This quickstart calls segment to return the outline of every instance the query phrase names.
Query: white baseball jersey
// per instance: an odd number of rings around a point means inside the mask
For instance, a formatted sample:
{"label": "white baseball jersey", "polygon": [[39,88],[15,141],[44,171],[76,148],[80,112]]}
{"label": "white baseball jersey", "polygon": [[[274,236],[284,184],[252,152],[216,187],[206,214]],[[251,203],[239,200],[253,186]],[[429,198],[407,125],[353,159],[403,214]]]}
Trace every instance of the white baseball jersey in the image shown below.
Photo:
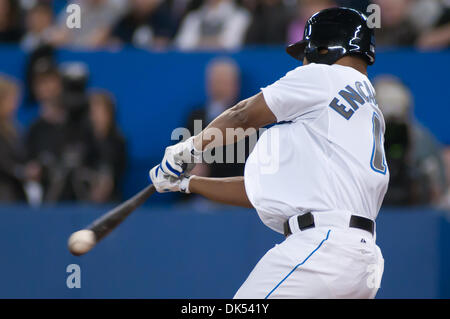
{"label": "white baseball jersey", "polygon": [[320,212],[343,211],[375,220],[388,186],[389,174],[384,154],[384,135],[385,125],[383,116],[376,103],[374,89],[367,76],[350,67],[312,63],[308,65],[299,67],[289,72],[281,79],[262,89],[265,101],[279,122],[287,122],[273,126],[263,133],[249,157],[245,167],[245,186],[248,197],[264,223],[277,232],[283,233],[283,223],[291,216],[308,211]]}

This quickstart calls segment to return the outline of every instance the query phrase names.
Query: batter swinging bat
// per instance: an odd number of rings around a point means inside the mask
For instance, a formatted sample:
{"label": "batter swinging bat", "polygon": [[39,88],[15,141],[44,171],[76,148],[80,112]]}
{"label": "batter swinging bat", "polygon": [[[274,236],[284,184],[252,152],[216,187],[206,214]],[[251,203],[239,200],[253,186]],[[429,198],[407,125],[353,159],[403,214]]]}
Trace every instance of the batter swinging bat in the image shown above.
{"label": "batter swinging bat", "polygon": [[123,203],[108,212],[97,219],[85,229],[75,232],[69,237],[68,244],[68,248],[71,253],[76,256],[79,256],[84,254],[91,250],[97,243],[107,235],[128,217],[133,211],[147,200],[156,190],[153,185],[149,185],[137,194]]}

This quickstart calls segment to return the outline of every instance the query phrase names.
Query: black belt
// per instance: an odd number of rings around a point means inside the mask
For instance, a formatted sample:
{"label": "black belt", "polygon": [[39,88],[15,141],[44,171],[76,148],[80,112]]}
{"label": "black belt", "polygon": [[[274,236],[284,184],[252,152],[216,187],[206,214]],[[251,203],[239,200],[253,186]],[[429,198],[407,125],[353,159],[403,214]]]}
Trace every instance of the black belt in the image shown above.
{"label": "black belt", "polygon": [[[349,223],[349,227],[361,229],[370,232],[373,236],[374,232],[374,222],[367,218],[359,216],[352,215]],[[309,212],[302,215],[298,215],[297,219],[300,231],[315,227],[313,213]],[[289,223],[288,219],[284,224],[284,234],[286,237],[292,234],[292,232]]]}

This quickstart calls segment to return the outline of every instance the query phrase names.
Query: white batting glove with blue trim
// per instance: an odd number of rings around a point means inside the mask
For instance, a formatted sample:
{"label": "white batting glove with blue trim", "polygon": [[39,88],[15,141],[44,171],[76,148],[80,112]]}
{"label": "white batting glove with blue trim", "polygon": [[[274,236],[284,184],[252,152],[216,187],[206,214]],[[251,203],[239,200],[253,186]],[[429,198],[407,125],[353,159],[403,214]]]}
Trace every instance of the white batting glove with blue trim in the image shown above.
{"label": "white batting glove with blue trim", "polygon": [[190,193],[189,186],[190,176],[184,176],[184,174],[181,178],[170,176],[172,175],[164,174],[161,169],[161,165],[157,165],[149,171],[149,175],[152,182],[156,189],[158,193],[173,192],[177,192]]}
{"label": "white batting glove with blue trim", "polygon": [[185,171],[188,166],[191,170],[194,167],[195,163],[200,162],[202,152],[195,149],[193,142],[194,138],[193,136],[185,141],[166,148],[164,156],[160,166],[160,168],[164,174],[169,175],[175,177],[180,177],[182,174],[189,173]]}

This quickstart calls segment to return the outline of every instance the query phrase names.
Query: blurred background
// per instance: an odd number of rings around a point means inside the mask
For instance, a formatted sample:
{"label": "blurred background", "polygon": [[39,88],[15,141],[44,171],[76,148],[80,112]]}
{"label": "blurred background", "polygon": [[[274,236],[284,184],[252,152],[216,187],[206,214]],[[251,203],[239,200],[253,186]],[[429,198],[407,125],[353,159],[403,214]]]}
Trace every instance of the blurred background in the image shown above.
{"label": "blurred background", "polygon": [[[160,160],[166,146],[175,143],[179,137],[171,135],[174,128],[186,127],[194,134],[194,120],[202,120],[204,126],[224,110],[276,80],[299,64],[284,52],[285,45],[301,40],[305,22],[315,11],[334,6],[352,7],[366,13],[369,4],[377,4],[381,11],[381,28],[376,29],[377,61],[369,70],[369,77],[375,85],[378,103],[386,119],[385,149],[391,175],[389,189],[377,222],[377,239],[385,258],[385,272],[378,298],[450,298],[450,128],[450,95],[448,86],[450,31],[450,0],[186,0],[0,0],[0,239],[3,255],[0,265],[0,298],[230,298],[266,250],[282,240],[282,236],[264,227],[253,211],[214,204],[198,197],[175,194],[156,194],[123,225],[89,254],[80,258],[71,257],[66,248],[67,237],[124,199],[128,198],[148,184],[148,170]],[[197,175],[220,177],[242,175],[244,164],[200,164],[194,169]],[[66,287],[66,265],[78,263],[83,273],[81,290]],[[79,4],[81,28],[69,28],[68,24],[76,22],[66,10],[70,4]]]}

